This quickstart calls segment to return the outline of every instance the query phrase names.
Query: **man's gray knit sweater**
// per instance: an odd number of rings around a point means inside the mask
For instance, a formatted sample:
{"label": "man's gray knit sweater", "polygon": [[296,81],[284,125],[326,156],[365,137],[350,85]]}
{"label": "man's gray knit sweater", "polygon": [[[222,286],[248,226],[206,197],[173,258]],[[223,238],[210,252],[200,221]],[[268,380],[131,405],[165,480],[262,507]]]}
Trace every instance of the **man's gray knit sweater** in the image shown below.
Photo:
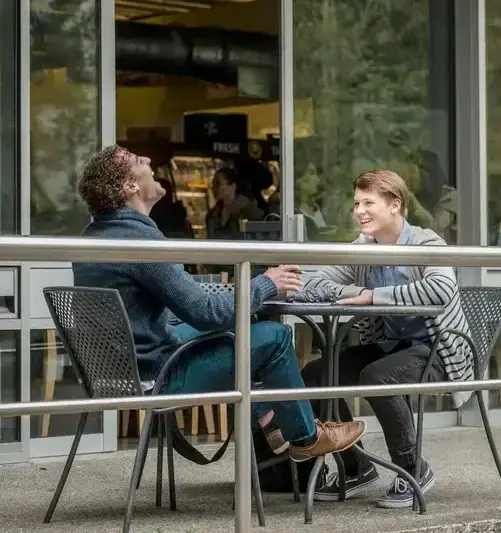
{"label": "man's gray knit sweater", "polygon": [[[128,313],[137,350],[139,371],[142,379],[147,380],[155,379],[163,364],[179,343],[173,324],[176,318],[202,332],[233,329],[235,316],[234,295],[230,293],[208,294],[185,272],[182,264],[99,263],[73,263],[74,285],[118,289]],[[85,228],[82,236],[103,239],[124,239],[161,240],[166,239],[151,219],[134,209],[128,207],[115,212],[95,216],[94,221]],[[277,292],[274,282],[266,275],[259,275],[251,281],[251,302],[252,312],[257,312],[265,300],[275,297]]]}

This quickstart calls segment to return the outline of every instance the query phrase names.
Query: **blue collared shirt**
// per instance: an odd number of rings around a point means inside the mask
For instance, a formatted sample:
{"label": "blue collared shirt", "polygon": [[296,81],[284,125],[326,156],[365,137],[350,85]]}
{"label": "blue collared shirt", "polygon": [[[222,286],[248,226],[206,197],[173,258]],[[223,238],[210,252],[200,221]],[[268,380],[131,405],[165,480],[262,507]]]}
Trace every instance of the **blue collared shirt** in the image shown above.
{"label": "blue collared shirt", "polygon": [[[423,317],[394,317],[383,317],[385,341],[380,343],[381,347],[386,351],[391,351],[401,340],[411,341],[415,344],[425,344],[429,343],[429,338]],[[404,266],[371,266],[369,272],[368,287],[371,291],[376,288],[400,285],[406,285],[411,282],[408,267]],[[401,245],[412,244],[412,236],[411,227],[405,220],[402,230],[396,244]]]}

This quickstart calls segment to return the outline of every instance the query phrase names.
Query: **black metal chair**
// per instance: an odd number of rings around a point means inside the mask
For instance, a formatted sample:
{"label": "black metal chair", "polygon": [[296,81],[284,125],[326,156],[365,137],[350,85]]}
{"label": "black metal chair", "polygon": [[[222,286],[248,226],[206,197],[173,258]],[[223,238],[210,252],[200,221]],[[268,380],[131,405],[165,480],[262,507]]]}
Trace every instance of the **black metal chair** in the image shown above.
{"label": "black metal chair", "polygon": [[[282,223],[280,217],[275,215],[272,215],[269,220],[259,221],[240,220],[240,230],[244,240],[267,241],[281,241],[282,235]],[[270,265],[255,265],[253,264],[251,268],[251,274],[253,277],[265,272]]]}
{"label": "black metal chair", "polygon": [[[201,344],[224,338],[234,342],[234,335],[230,332],[224,332],[208,334],[187,342],[177,349],[162,369],[154,384],[140,382],[134,342],[128,317],[119,292],[113,289],[74,287],[48,287],[43,290],[45,299],[59,335],[70,359],[78,380],[89,398],[141,396],[150,393],[155,395],[160,393],[170,368],[185,351]],[[191,459],[190,450],[205,460],[194,459],[199,465],[214,462],[222,457],[230,439],[231,434],[212,459],[206,459],[184,439],[177,428],[172,409],[147,410],[140,437],[131,479],[123,528],[124,533],[129,533],[135,496],[144,466],[153,423],[154,416],[158,417],[158,451],[156,493],[156,505],[161,506],[164,435],[166,436],[170,502],[172,511],[176,509],[176,502],[173,455],[174,448],[185,457]],[[44,519],[44,523],[50,522],[72,466],[89,414],[82,412],[66,464]],[[252,473],[253,489],[260,525],[265,526],[264,514],[254,447],[252,445]]]}
{"label": "black metal chair", "polygon": [[[501,288],[483,287],[464,287],[460,289],[461,304],[471,331],[471,338],[460,331],[453,329],[446,329],[434,341],[428,361],[422,376],[421,382],[427,382],[433,362],[438,356],[438,345],[444,335],[449,334],[460,336],[468,343],[473,353],[474,365],[474,377],[478,380],[483,379],[488,366],[492,351],[501,332]],[[475,394],[477,398],[482,420],[493,458],[500,476],[501,476],[501,462],[492,433],[482,392],[476,390]],[[418,404],[417,436],[416,447],[416,463],[415,478],[418,479],[420,475],[423,433],[424,395],[418,395]],[[416,509],[416,501],[413,505]]]}

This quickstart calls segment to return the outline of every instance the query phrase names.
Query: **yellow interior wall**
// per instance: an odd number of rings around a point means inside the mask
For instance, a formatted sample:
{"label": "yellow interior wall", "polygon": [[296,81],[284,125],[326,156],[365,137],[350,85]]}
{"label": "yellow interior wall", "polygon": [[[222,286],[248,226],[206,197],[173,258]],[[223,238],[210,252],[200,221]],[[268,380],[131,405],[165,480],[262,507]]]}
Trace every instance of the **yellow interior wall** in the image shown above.
{"label": "yellow interior wall", "polygon": [[[242,98],[208,99],[207,94],[207,89],[205,84],[192,80],[177,80],[165,87],[117,87],[116,109],[117,131],[117,139],[125,138],[127,128],[136,127],[170,127],[172,131],[172,141],[182,141],[182,132],[183,114],[193,112],[210,111],[216,113],[243,113],[248,115],[248,138],[265,138],[266,134],[279,132],[279,102],[273,102],[258,103]],[[311,121],[311,106],[309,100],[295,102],[295,137],[308,136],[312,134]]]}
{"label": "yellow interior wall", "polygon": [[280,0],[255,0],[250,2],[232,3],[227,3],[220,5],[214,5],[209,9],[195,9],[185,14],[178,13],[166,16],[142,20],[145,23],[153,23],[163,25],[180,25],[188,27],[217,27],[229,30],[264,33],[271,35],[278,35],[280,24]]}
{"label": "yellow interior wall", "polygon": [[197,84],[186,84],[186,87],[163,87],[137,88],[121,87],[117,89],[117,138],[125,138],[127,128],[136,127],[170,127],[172,131],[172,140],[177,141],[182,140],[182,132],[183,114],[198,111],[209,111],[217,113],[243,113],[248,115],[248,135],[252,138],[265,138],[265,134],[277,131],[279,126],[279,107],[277,102],[248,105],[241,105],[241,99],[225,99],[224,104],[219,100],[208,100],[205,96],[205,90],[200,90]]}

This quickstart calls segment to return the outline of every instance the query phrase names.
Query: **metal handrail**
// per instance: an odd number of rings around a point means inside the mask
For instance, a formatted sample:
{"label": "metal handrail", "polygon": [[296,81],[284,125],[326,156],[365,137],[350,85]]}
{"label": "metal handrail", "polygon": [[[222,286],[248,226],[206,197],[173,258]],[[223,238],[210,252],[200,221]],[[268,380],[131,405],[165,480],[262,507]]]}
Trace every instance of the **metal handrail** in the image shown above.
{"label": "metal handrail", "polygon": [[[96,412],[121,410],[152,409],[173,409],[190,407],[200,405],[227,404],[239,404],[244,396],[238,391],[191,394],[144,396],[70,400],[0,403],[0,418],[46,414],[69,414],[85,412]],[[431,395],[455,392],[489,390],[501,390],[501,379],[493,380],[474,380],[462,382],[443,382],[362,386],[319,387],[295,389],[266,389],[252,390],[250,394],[251,402],[289,401],[293,400],[362,397],[373,397],[397,395]]]}
{"label": "metal handrail", "polygon": [[45,414],[62,414],[88,412],[98,412],[110,410],[163,409],[170,409],[175,410],[194,406],[218,404],[222,403],[235,404],[241,402],[242,394],[236,390],[226,392],[170,395],[119,397],[121,398],[100,398],[69,400],[4,403],[0,403],[0,417],[10,417]]}
{"label": "metal handrail", "polygon": [[67,238],[41,237],[4,237],[0,238],[0,261],[49,261],[114,262],[181,262],[215,264],[239,263],[270,264],[287,263],[291,264],[342,265],[387,265],[495,267],[501,267],[501,247],[450,246],[424,246],[356,244],[331,244],[274,242],[272,247],[266,241],[218,241],[176,240],[149,241],[93,239],[78,237]]}
{"label": "metal handrail", "polygon": [[274,264],[281,263],[327,265],[383,265],[501,267],[501,248],[462,246],[414,246],[293,243],[274,243],[272,248],[267,242],[189,241],[177,240],[151,241],[103,240],[79,238],[15,237],[0,237],[0,261],[97,262],[135,262],[146,263],[179,262],[219,264],[236,263],[236,390],[227,393],[195,394],[177,396],[78,400],[8,404],[0,404],[0,416],[15,416],[33,414],[115,409],[181,407],[205,403],[235,403],[235,533],[248,533],[252,532],[251,517],[251,408],[251,401],[326,398],[358,396],[384,396],[394,394],[432,394],[441,392],[501,389],[501,380],[433,383],[406,385],[361,386],[317,389],[250,391],[251,366],[250,349],[250,282],[251,264]]}

